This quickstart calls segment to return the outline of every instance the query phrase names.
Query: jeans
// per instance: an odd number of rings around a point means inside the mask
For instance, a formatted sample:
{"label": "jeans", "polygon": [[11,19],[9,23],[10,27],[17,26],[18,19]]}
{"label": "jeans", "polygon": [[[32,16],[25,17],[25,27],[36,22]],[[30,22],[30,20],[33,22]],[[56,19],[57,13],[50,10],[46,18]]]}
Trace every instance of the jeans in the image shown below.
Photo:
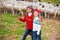
{"label": "jeans", "polygon": [[41,40],[41,30],[40,33],[39,35],[37,35],[37,31],[33,31],[33,40]]}
{"label": "jeans", "polygon": [[[32,30],[30,30],[26,29],[25,33],[22,39],[22,40],[26,40],[26,38],[28,34],[32,33]],[[31,36],[32,38],[32,35]]]}

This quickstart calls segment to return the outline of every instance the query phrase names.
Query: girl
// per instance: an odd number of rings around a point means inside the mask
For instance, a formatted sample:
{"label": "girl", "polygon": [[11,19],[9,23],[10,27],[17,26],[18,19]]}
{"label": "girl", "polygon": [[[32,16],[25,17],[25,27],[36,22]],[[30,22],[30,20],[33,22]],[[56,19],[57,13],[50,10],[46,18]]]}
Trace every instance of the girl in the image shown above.
{"label": "girl", "polygon": [[38,9],[34,9],[34,15],[33,26],[33,40],[38,40],[36,39],[41,40],[41,19],[39,15],[40,11]]}
{"label": "girl", "polygon": [[[26,40],[27,35],[31,33],[32,32],[33,20],[32,8],[32,6],[28,6],[27,8],[27,12],[25,14],[23,18],[19,18],[20,21],[25,22],[26,22],[26,30],[24,35],[22,39],[22,40]],[[31,35],[31,37],[32,37],[32,36]]]}

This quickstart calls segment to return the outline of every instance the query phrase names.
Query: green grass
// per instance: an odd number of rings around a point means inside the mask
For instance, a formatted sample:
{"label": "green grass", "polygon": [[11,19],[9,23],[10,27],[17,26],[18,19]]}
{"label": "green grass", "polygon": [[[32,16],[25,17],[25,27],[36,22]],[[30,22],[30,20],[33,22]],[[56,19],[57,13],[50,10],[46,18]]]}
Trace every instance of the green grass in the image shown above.
{"label": "green grass", "polygon": [[43,2],[49,2],[50,1],[52,3],[56,4],[60,4],[60,0],[40,0]]}
{"label": "green grass", "polygon": [[[14,24],[21,24],[21,25],[19,25],[19,27],[16,29],[16,33],[15,34],[23,34],[24,33],[24,29],[19,29],[25,27],[25,22],[24,25],[22,25],[22,22],[19,21],[17,18],[17,15],[11,15],[11,14],[4,14],[0,16],[0,35],[4,35],[4,34],[11,35],[15,26],[14,26]],[[20,33],[20,32],[22,32]],[[22,31],[21,31],[22,30]]]}
{"label": "green grass", "polygon": [[[15,40],[21,40],[23,35],[25,31],[26,24],[20,21],[19,21],[17,17],[21,16],[19,15],[14,15],[7,13],[9,14],[0,14],[0,37],[4,37],[2,36],[6,35],[6,38],[10,38],[8,37],[11,36],[13,32],[13,29],[16,27],[17,27],[15,33],[14,32]],[[55,19],[54,21],[49,19],[45,19],[41,22],[43,23],[42,28],[42,40],[48,40],[50,38],[50,34],[52,36],[53,36],[52,34],[54,31],[56,26],[57,27],[59,27],[60,25],[60,20],[59,22],[55,22]],[[31,40],[30,36],[26,38],[28,39],[26,40]],[[49,35],[47,35],[48,33]],[[56,23],[56,24],[55,25],[55,23]],[[16,25],[17,25],[18,26],[16,26]],[[56,29],[57,29],[58,28],[56,28]],[[15,36],[16,35],[18,36]]]}

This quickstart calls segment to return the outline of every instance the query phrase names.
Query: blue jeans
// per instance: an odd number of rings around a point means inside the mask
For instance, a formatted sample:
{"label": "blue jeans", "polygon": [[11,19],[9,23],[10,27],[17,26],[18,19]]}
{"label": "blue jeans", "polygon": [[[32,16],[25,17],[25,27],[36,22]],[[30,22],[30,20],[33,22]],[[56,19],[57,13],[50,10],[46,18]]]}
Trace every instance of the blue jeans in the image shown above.
{"label": "blue jeans", "polygon": [[[27,35],[33,32],[31,31],[33,30],[30,30],[26,29],[25,33],[22,39],[22,40],[26,40]],[[31,36],[32,38],[32,33]]]}
{"label": "blue jeans", "polygon": [[39,35],[37,35],[37,31],[33,31],[33,40],[38,40],[36,39],[41,40],[41,30],[40,33]]}

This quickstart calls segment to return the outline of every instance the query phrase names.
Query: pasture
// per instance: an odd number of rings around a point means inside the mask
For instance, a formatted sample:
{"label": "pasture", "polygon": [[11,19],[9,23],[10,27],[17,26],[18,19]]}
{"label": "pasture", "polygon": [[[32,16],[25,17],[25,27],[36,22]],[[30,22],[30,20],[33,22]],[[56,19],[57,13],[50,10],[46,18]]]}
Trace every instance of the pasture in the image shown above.
{"label": "pasture", "polygon": [[[12,39],[17,40],[21,40],[25,31],[25,28],[26,24],[18,20],[18,17],[20,16],[21,18],[21,15],[11,15],[13,14],[8,13],[6,14],[0,14],[0,40],[14,40]],[[42,23],[42,40],[60,40],[60,20],[56,20],[55,18],[55,20],[53,19],[43,18]],[[27,40],[31,40],[30,34],[27,38]],[[14,31],[15,29],[15,33]],[[14,32],[14,33],[13,34],[13,32]]]}

